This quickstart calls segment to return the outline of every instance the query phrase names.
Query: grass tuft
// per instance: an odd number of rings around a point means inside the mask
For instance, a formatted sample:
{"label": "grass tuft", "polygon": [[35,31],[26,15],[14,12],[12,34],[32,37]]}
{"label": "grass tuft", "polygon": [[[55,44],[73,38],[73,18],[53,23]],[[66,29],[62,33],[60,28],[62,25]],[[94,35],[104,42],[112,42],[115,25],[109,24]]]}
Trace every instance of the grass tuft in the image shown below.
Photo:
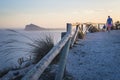
{"label": "grass tuft", "polygon": [[81,31],[79,31],[78,34],[78,38],[80,39],[84,39],[85,34]]}
{"label": "grass tuft", "polygon": [[[32,52],[34,57],[35,57],[34,62],[36,63],[42,59],[52,48],[54,45],[54,44],[53,40],[51,36],[46,36],[45,39],[41,39],[35,40],[33,44],[35,44],[31,47],[33,47],[31,51]],[[35,45],[37,46],[34,46]]]}
{"label": "grass tuft", "polygon": [[98,32],[100,31],[94,26],[93,26],[89,28],[89,32],[91,33]]}

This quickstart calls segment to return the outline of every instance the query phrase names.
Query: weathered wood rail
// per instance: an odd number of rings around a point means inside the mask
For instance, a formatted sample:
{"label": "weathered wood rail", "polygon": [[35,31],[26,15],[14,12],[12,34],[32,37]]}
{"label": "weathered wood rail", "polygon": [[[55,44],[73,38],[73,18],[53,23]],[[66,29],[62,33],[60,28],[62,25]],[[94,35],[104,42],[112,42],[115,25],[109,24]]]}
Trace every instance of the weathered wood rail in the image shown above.
{"label": "weathered wood rail", "polygon": [[52,61],[58,54],[61,54],[61,57],[59,63],[59,70],[57,74],[56,75],[55,80],[62,80],[64,73],[66,63],[66,59],[69,51],[69,48],[73,46],[76,40],[77,35],[79,30],[83,30],[81,29],[80,29],[78,24],[76,25],[76,29],[73,35],[72,34],[72,24],[68,23],[67,24],[67,29],[66,33],[59,43],[52,48],[48,54],[44,57],[27,73],[26,74],[22,79],[23,80],[38,80],[41,75],[43,72],[48,66]]}

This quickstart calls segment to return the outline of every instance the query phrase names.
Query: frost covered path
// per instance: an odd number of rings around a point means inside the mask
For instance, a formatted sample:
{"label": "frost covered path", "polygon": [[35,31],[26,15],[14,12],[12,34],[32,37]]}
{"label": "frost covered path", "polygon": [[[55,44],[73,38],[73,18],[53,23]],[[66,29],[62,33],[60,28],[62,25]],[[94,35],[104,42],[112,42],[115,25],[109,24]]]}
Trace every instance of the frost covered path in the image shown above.
{"label": "frost covered path", "polygon": [[68,72],[72,74],[75,79],[73,80],[120,80],[120,30],[114,30],[110,32],[111,33],[105,32],[91,33],[87,34],[85,39],[84,40],[80,40],[78,44],[70,50],[70,52],[68,56],[68,59],[66,68]]}

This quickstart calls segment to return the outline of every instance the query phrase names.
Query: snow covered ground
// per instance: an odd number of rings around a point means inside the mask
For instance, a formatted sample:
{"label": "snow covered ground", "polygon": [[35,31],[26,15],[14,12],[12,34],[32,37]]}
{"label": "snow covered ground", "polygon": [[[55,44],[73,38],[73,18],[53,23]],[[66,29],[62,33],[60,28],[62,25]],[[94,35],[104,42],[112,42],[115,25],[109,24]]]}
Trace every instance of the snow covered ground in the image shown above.
{"label": "snow covered ground", "polygon": [[86,35],[85,39],[79,41],[77,45],[70,50],[69,54],[66,68],[68,72],[72,74],[75,80],[120,80],[120,30],[114,30],[109,33],[110,32],[102,32],[94,33],[90,33]]}

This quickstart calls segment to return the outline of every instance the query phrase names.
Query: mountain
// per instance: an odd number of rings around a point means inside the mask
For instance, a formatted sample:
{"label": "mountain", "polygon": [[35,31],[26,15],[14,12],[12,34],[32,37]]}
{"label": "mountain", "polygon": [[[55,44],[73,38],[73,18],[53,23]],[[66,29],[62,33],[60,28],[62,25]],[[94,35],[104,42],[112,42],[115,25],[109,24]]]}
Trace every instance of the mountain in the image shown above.
{"label": "mountain", "polygon": [[30,24],[25,26],[25,30],[29,31],[36,30],[45,30],[45,28],[43,28],[34,24]]}

